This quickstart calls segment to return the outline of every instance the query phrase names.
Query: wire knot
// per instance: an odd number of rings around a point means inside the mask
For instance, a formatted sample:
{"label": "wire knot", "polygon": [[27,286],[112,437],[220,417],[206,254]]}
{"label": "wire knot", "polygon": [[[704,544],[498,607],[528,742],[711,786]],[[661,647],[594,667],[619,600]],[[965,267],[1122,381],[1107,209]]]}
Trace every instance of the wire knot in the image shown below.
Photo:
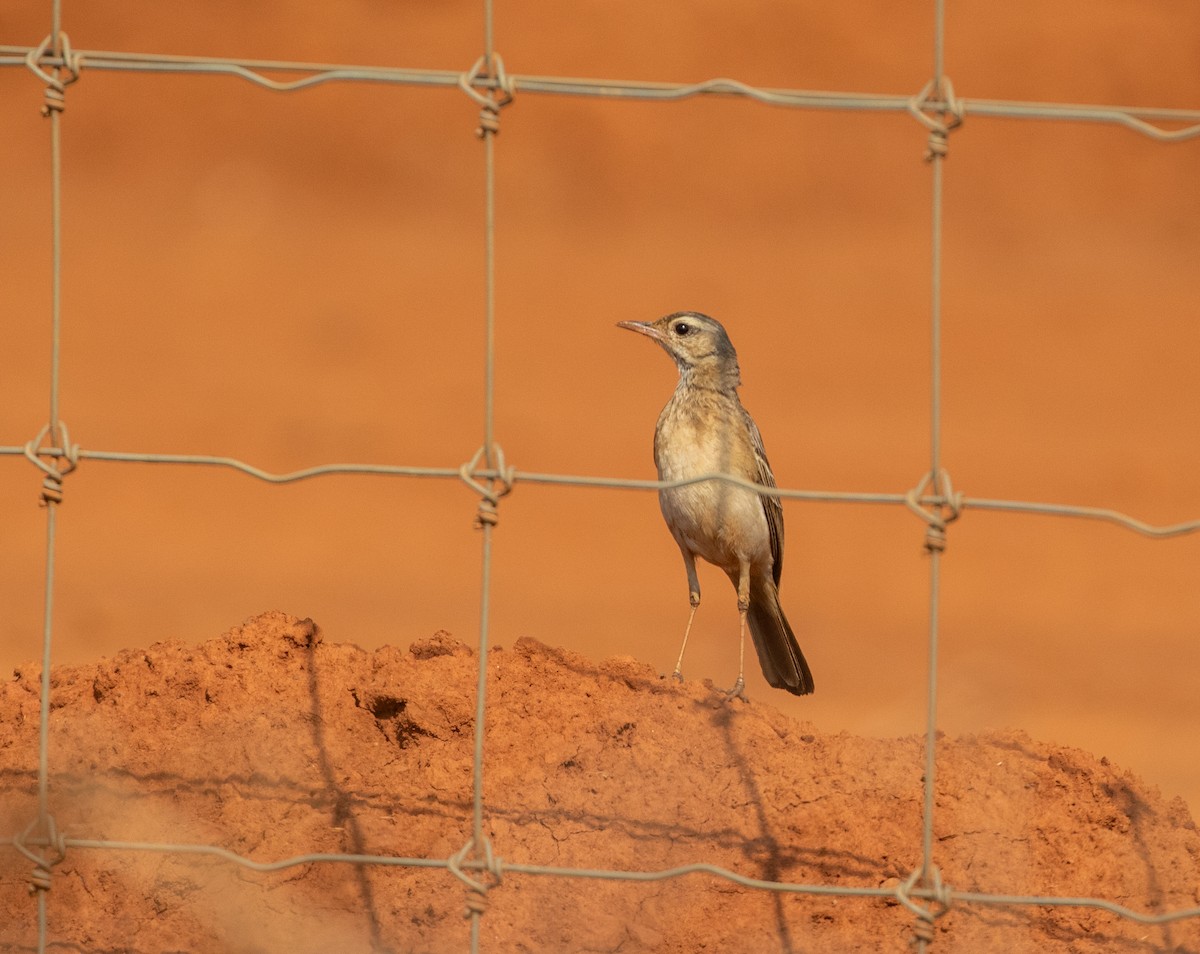
{"label": "wire knot", "polygon": [[953,85],[948,77],[943,76],[928,82],[918,94],[909,100],[908,109],[913,116],[929,130],[925,161],[929,162],[946,157],[948,153],[948,134],[963,123],[965,116],[965,107],[955,95]]}
{"label": "wire knot", "polygon": [[490,877],[490,884],[475,879],[465,873],[462,868],[463,862],[474,853],[475,840],[472,836],[462,848],[447,860],[447,869],[467,887],[467,894],[464,911],[464,919],[483,915],[487,908],[487,895],[490,888],[499,886],[502,880],[503,868],[501,860],[493,855],[490,840],[484,837],[483,841],[484,853],[484,870]]}
{"label": "wire knot", "polygon": [[[28,890],[31,895],[41,891],[49,891],[52,885],[52,868],[65,860],[66,850],[65,838],[58,832],[53,815],[46,814],[38,817],[23,831],[13,836],[12,843],[16,850],[35,865],[29,877]],[[35,851],[28,846],[27,842],[39,826],[44,826],[45,834],[36,839],[40,842],[46,842],[46,851]]]}
{"label": "wire knot", "polygon": [[[43,116],[48,117],[53,113],[62,113],[65,109],[65,87],[78,80],[84,58],[72,51],[68,35],[61,30],[56,36],[48,35],[37,48],[28,52],[25,58],[26,65],[45,85],[44,101],[41,111]],[[42,68],[41,61],[51,49],[53,44],[53,58],[60,61],[53,74]]]}
{"label": "wire knot", "polygon": [[[504,454],[499,445],[492,443],[490,451],[485,447],[480,447],[469,461],[461,466],[459,470],[460,478],[481,496],[475,521],[475,527],[481,530],[484,526],[495,527],[499,521],[498,506],[499,500],[511,492],[515,481],[515,469],[505,465]],[[476,468],[482,460],[489,466],[488,484],[482,483],[475,478]]]}
{"label": "wire knot", "polygon": [[[483,139],[492,134],[498,134],[500,110],[513,101],[516,88],[515,82],[506,74],[502,58],[497,52],[486,56],[481,56],[468,72],[459,76],[459,87],[480,106],[480,121],[475,133],[477,137]],[[473,87],[478,82],[493,91],[488,94],[481,93]]]}
{"label": "wire knot", "polygon": [[[905,494],[905,505],[927,524],[925,547],[931,552],[941,552],[946,549],[947,541],[946,528],[949,523],[958,519],[964,506],[963,494],[953,491],[948,472],[943,469],[936,476],[931,472],[924,474],[917,486]],[[927,509],[921,505],[921,500],[930,484],[936,501],[932,508]],[[942,513],[944,507],[948,513]]]}
{"label": "wire knot", "polygon": [[[934,922],[949,911],[953,900],[953,894],[950,888],[942,882],[940,871],[936,866],[931,866],[928,876],[923,868],[918,868],[911,873],[907,879],[896,886],[895,895],[898,901],[916,915],[913,930],[913,944],[928,944],[934,940]],[[913,900],[911,893],[920,880],[923,893],[928,893],[930,904],[922,905]]]}
{"label": "wire knot", "polygon": [[79,446],[70,443],[66,424],[60,421],[55,427],[55,440],[51,448],[59,453],[55,455],[56,461],[53,465],[44,461],[39,456],[47,452],[42,449],[42,442],[51,433],[51,424],[44,425],[33,440],[24,445],[24,456],[44,473],[39,506],[47,507],[51,504],[60,504],[63,500],[63,478],[78,467],[79,453]]}

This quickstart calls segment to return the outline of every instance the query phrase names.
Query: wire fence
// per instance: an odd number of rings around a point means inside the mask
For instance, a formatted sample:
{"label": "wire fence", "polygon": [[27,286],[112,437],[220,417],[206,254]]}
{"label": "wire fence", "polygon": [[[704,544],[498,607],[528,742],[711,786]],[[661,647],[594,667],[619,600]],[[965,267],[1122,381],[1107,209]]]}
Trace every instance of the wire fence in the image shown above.
{"label": "wire fence", "polygon": [[[44,87],[43,113],[49,121],[52,229],[51,350],[48,423],[27,443],[0,447],[0,456],[24,457],[41,471],[46,530],[38,772],[38,814],[25,829],[5,840],[35,867],[29,883],[36,898],[37,950],[44,953],[51,937],[46,908],[55,866],[72,850],[128,851],[211,856],[260,873],[316,863],[441,868],[461,879],[467,892],[471,952],[480,950],[481,899],[505,871],[538,876],[646,882],[703,872],[752,889],[783,893],[893,899],[914,913],[914,946],[924,952],[933,940],[933,923],[955,904],[1096,908],[1145,925],[1200,917],[1200,907],[1157,912],[1139,911],[1103,898],[1011,895],[956,891],[943,883],[934,857],[933,834],[938,690],[940,558],[946,545],[947,527],[965,508],[1102,521],[1157,540],[1200,531],[1200,519],[1155,526],[1113,509],[967,497],[953,490],[941,454],[941,283],[943,176],[951,132],[968,116],[1104,124],[1126,128],[1157,142],[1177,142],[1200,137],[1200,110],[960,99],[944,72],[945,0],[934,0],[933,79],[914,96],[757,88],[727,77],[689,85],[508,74],[494,45],[492,0],[483,2],[484,52],[467,72],[74,50],[62,27],[61,0],[52,0],[51,31],[37,48],[0,45],[0,66],[27,68]],[[703,862],[659,871],[581,869],[502,862],[485,836],[483,787],[492,540],[500,501],[518,482],[646,491],[715,479],[787,499],[908,507],[926,526],[925,547],[929,555],[928,616],[928,683],[920,863],[899,885],[876,888],[763,881]],[[908,113],[928,131],[927,159],[932,180],[930,288],[930,469],[908,493],[851,493],[762,487],[722,473],[672,483],[586,475],[525,472],[507,465],[494,429],[496,136],[502,109],[518,94],[674,101],[700,96],[739,97],[784,108]],[[236,458],[85,449],[73,443],[59,412],[61,301],[61,131],[68,87],[86,70],[235,76],[275,92],[293,92],[332,82],[459,88],[479,105],[484,177],[485,364],[482,447],[462,466],[428,467],[335,463],[275,474]],[[476,524],[481,531],[481,595],[470,840],[450,858],[409,858],[376,855],[313,853],[262,863],[215,845],[126,842],[61,836],[49,808],[48,730],[50,717],[56,523],[65,477],[83,461],[231,469],[274,485],[341,475],[462,480],[480,496]]]}

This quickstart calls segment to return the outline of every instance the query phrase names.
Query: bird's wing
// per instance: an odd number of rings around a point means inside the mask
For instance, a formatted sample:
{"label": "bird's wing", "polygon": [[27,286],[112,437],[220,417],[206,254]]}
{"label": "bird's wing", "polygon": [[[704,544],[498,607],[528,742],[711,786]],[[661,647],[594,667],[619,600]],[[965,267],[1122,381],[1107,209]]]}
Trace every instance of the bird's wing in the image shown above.
{"label": "bird's wing", "polygon": [[[778,497],[762,495],[761,499],[768,527],[770,543],[773,560],[773,577],[777,587],[779,584],[782,570],[784,541],[784,528],[782,504]],[[777,486],[766,455],[759,429],[749,414],[743,407],[742,412],[748,427],[755,459],[755,483],[773,488]]]}

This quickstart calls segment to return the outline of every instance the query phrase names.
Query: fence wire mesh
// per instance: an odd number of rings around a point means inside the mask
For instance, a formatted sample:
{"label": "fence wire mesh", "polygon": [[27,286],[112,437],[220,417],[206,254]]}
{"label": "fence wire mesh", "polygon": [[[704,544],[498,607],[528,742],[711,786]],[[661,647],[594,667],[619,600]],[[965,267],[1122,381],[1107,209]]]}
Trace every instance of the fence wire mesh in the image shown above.
{"label": "fence wire mesh", "polygon": [[[958,98],[944,70],[945,0],[934,2],[933,79],[914,96],[878,95],[755,87],[735,79],[717,78],[698,83],[659,83],[510,74],[494,44],[492,2],[485,0],[483,55],[466,71],[405,69],[283,61],[180,56],[74,49],[63,27],[60,1],[53,0],[50,32],[38,48],[0,45],[0,66],[28,69],[44,87],[43,113],[49,122],[51,185],[51,349],[48,423],[28,443],[0,446],[0,456],[27,458],[41,473],[46,522],[37,817],[6,841],[35,867],[30,883],[36,902],[38,952],[52,944],[46,904],[55,866],[70,851],[147,852],[214,857],[262,873],[315,863],[433,868],[452,872],[477,899],[505,872],[557,878],[584,878],[644,882],[704,873],[752,889],[782,893],[895,899],[915,915],[914,946],[923,952],[933,940],[931,924],[954,904],[1093,907],[1147,925],[1200,917],[1200,907],[1154,912],[1137,910],[1105,898],[1020,895],[958,891],[943,883],[935,859],[933,829],[937,750],[940,566],[949,524],[966,509],[1103,521],[1156,540],[1200,531],[1200,518],[1156,526],[1114,509],[970,497],[954,491],[942,460],[941,324],[943,177],[951,133],[967,116],[1103,124],[1124,127],[1157,142],[1179,142],[1200,136],[1200,110]],[[489,630],[493,532],[501,499],[517,482],[646,491],[717,479],[787,499],[906,507],[924,522],[928,556],[928,671],[921,860],[908,879],[895,886],[878,888],[765,881],[702,862],[656,871],[586,869],[502,862],[485,834],[486,666]],[[521,94],[637,100],[677,101],[700,96],[735,97],[783,108],[908,113],[927,130],[931,190],[929,471],[906,493],[859,493],[762,487],[723,473],[673,483],[575,474],[527,472],[507,465],[495,432],[496,136],[503,107]],[[234,457],[89,449],[74,443],[59,413],[62,245],[61,133],[68,86],[92,70],[235,76],[274,92],[290,93],[329,83],[395,84],[419,87],[458,87],[480,107],[478,133],[483,147],[485,335],[483,444],[466,464],[438,467],[332,463],[276,474]],[[358,854],[313,853],[261,862],[215,845],[154,843],[63,837],[50,811],[48,731],[51,717],[51,672],[57,515],[66,476],[84,461],[229,469],[274,485],[342,475],[463,481],[479,498],[476,526],[481,530],[481,595],[470,840],[448,859]],[[468,902],[471,951],[479,951],[483,905]]]}

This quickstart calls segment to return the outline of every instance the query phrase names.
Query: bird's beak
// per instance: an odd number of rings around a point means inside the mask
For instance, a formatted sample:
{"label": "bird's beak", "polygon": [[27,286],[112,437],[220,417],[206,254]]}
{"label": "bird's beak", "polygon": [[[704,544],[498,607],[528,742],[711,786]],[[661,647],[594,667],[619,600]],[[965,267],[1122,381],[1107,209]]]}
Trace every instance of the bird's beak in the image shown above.
{"label": "bird's beak", "polygon": [[629,330],[645,335],[662,344],[664,340],[662,333],[656,326],[648,322],[628,321],[622,321],[617,323],[617,327],[623,328]]}

